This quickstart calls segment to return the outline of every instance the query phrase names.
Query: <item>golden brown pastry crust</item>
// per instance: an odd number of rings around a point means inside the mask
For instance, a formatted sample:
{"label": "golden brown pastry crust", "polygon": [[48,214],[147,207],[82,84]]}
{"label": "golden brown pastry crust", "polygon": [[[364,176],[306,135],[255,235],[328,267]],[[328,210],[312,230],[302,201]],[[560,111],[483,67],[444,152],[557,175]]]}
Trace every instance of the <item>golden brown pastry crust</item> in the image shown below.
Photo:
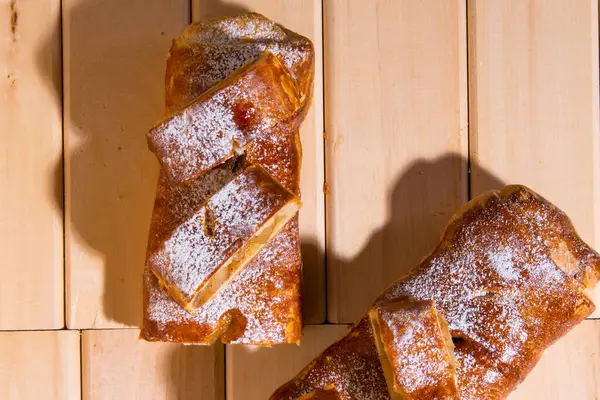
{"label": "golden brown pastry crust", "polygon": [[[166,114],[171,114],[232,73],[242,65],[254,59],[266,50],[276,55],[287,68],[296,81],[302,101],[301,108],[295,118],[275,126],[269,135],[261,136],[247,146],[245,156],[248,161],[260,164],[287,189],[299,197],[299,180],[301,153],[298,130],[299,125],[310,103],[314,69],[314,48],[309,40],[286,30],[259,14],[246,14],[191,25],[174,41],[167,61],[166,82]],[[144,278],[144,324],[140,337],[152,341],[169,341],[198,344],[211,344],[218,340],[268,346],[281,343],[295,343],[300,340],[302,325],[300,298],[301,262],[298,221],[294,216],[286,225],[224,290],[203,306],[193,316],[185,311],[159,287],[155,277],[147,271]],[[185,217],[226,184],[232,177],[233,161],[229,161],[186,185],[179,187],[170,186],[162,170],[159,180],[148,245],[148,253],[152,252]]]}
{"label": "golden brown pastry crust", "polygon": [[169,52],[165,78],[167,115],[179,109],[202,93],[228,77],[237,69],[246,63],[259,57],[266,50],[277,56],[295,80],[304,111],[309,107],[312,94],[314,71],[314,48],[310,40],[286,29],[258,13],[247,13],[239,15],[195,23],[187,27],[180,37],[175,39]]}
{"label": "golden brown pastry crust", "polygon": [[188,182],[238,154],[246,146],[258,137],[271,134],[270,130],[280,122],[295,118],[299,111],[301,104],[298,96],[295,82],[277,58],[266,50],[259,58],[244,65],[235,71],[232,75],[203,93],[189,104],[155,126],[147,134],[149,147],[155,153],[171,184],[178,184]]}
{"label": "golden brown pastry crust", "polygon": [[421,400],[425,399],[448,400],[459,399],[456,377],[456,363],[453,353],[454,347],[445,323],[435,310],[433,301],[414,301],[407,299],[377,304],[370,309],[368,313],[375,342],[391,398],[397,400]]}
{"label": "golden brown pastry crust", "polygon": [[193,344],[211,344],[220,339],[227,343],[241,343],[268,346],[280,343],[295,343],[300,339],[302,326],[299,294],[300,288],[300,265],[293,262],[300,259],[299,241],[297,233],[297,217],[294,217],[276,237],[267,243],[263,249],[237,277],[210,301],[198,309],[193,315],[184,310],[159,284],[154,274],[146,270],[144,278],[144,324],[140,336],[149,341],[166,341]]}
{"label": "golden brown pastry crust", "polygon": [[204,304],[218,292],[222,286],[235,277],[272,237],[277,234],[296,213],[300,207],[300,200],[281,185],[265,170],[257,164],[248,164],[237,175],[173,231],[147,259],[147,265],[155,274],[159,281],[186,310],[193,313],[195,309]]}
{"label": "golden brown pastry crust", "polygon": [[[444,316],[454,340],[460,396],[465,400],[506,398],[534,367],[545,349],[590,314],[595,308],[585,292],[595,285],[600,268],[600,256],[580,240],[567,217],[548,201],[523,186],[509,186],[500,191],[489,192],[469,202],[450,221],[437,248],[406,277],[395,283],[382,294],[376,303],[409,297],[419,300],[434,300],[439,313]],[[376,359],[377,355],[368,318],[362,318],[347,336],[327,349],[298,375],[275,392],[271,399],[295,399],[317,388],[333,384],[337,390],[354,398],[388,399],[384,375]],[[361,377],[352,377],[354,367],[360,363],[362,371]],[[558,257],[555,253],[563,254],[569,248],[569,257]]]}

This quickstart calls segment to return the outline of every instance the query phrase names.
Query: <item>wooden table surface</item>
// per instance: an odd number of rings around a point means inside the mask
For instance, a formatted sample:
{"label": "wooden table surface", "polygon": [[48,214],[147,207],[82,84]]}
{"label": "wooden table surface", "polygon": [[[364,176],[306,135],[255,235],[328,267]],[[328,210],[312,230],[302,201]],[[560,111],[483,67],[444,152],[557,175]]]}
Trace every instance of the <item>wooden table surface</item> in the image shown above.
{"label": "wooden table surface", "polygon": [[[476,194],[511,183],[522,183],[535,189],[568,213],[585,240],[600,250],[600,169],[598,3],[594,0],[560,1],[510,0],[261,0],[0,0],[0,184],[0,399],[159,399],[262,400],[323,349],[343,334],[380,291],[413,266],[434,247],[447,220],[459,206]],[[144,133],[162,116],[165,60],[170,43],[190,21],[246,11],[257,11],[312,39],[317,53],[314,104],[301,132],[304,149],[301,222],[305,268],[305,334],[301,345],[260,349],[247,346],[190,347],[137,341],[141,313],[141,273],[158,169],[157,161],[147,149]],[[534,371],[510,399],[600,399],[600,320],[588,319],[547,351]]]}

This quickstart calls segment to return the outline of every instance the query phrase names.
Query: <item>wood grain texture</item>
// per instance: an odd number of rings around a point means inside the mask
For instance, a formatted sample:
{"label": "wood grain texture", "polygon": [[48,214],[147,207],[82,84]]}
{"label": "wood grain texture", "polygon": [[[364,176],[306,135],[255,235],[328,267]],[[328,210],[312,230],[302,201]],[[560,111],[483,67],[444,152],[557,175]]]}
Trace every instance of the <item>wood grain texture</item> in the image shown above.
{"label": "wood grain texture", "polygon": [[325,282],[325,223],[323,186],[324,182],[323,127],[323,74],[322,43],[322,12],[320,0],[299,0],[295,1],[275,0],[238,0],[230,1],[208,0],[192,0],[193,21],[236,14],[249,11],[258,12],[292,30],[307,37],[313,42],[315,49],[315,82],[312,106],[300,130],[303,152],[301,176],[301,188],[303,205],[300,214],[300,228],[302,240],[303,271],[304,277],[303,310],[305,324],[316,324],[325,322],[326,317]]}
{"label": "wood grain texture", "polygon": [[0,253],[0,274],[4,277],[0,283],[0,330],[35,329],[54,329],[64,327],[63,298],[62,152],[62,137],[60,77],[60,0],[42,0],[38,1],[3,1],[0,10],[0,30],[2,37],[0,44],[0,140],[2,144],[0,152]]}
{"label": "wood grain texture", "polygon": [[529,400],[533,399],[556,400],[583,399],[583,400],[600,398],[600,321],[594,320],[589,320],[582,323],[571,332],[548,349],[543,355],[541,360],[532,372],[509,398],[511,400]]}
{"label": "wood grain texture", "polygon": [[224,358],[222,345],[206,347],[200,346],[186,346],[168,343],[150,343],[138,339],[139,331],[135,329],[119,329],[115,330],[102,330],[84,331],[82,341],[82,390],[84,400],[103,399],[176,399],[219,400],[223,398],[224,369],[223,362]]}
{"label": "wood grain texture", "polygon": [[164,113],[164,73],[166,57],[172,38],[179,35],[190,19],[188,0],[64,0],[63,5],[63,24],[66,214],[67,322],[68,328],[92,328],[134,326],[141,323],[142,297],[142,276],[147,238],[157,178],[158,164],[146,144],[145,133]]}
{"label": "wood grain texture", "polygon": [[413,267],[436,245],[442,230],[449,217],[467,198],[466,10],[464,0],[433,2],[417,0],[385,1],[360,0],[356,1],[333,0],[325,3],[325,77],[326,177],[329,193],[326,197],[327,233],[328,319],[333,322],[354,322],[382,290]]}
{"label": "wood grain texture", "polygon": [[227,370],[226,374],[227,400],[265,400],[281,385],[300,372],[302,368],[327,347],[348,332],[349,325],[309,325],[305,327],[300,346],[281,345],[270,348],[262,348],[240,345],[228,345],[226,349],[226,362]]}
{"label": "wood grain texture", "polygon": [[0,398],[7,400],[36,400],[40,399],[55,400],[75,400],[80,398],[80,331],[37,331],[33,332],[0,332]]}
{"label": "wood grain texture", "polygon": [[[586,0],[573,3],[557,2],[517,1],[469,1],[469,71],[472,181],[472,195],[494,188],[479,172],[485,168],[506,182],[524,184],[539,192],[567,213],[572,219],[583,239],[596,248],[600,248],[600,135],[598,117],[598,4],[596,0]],[[600,301],[600,289],[594,299]]]}

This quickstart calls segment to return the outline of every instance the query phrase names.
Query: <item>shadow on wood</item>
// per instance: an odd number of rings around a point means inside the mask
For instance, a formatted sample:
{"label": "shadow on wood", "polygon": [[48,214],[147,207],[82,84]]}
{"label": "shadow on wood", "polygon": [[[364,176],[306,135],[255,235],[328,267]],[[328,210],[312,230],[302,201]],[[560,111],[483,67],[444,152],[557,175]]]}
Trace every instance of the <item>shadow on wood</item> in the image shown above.
{"label": "shadow on wood", "polygon": [[[64,176],[62,159],[57,162],[53,178],[56,207],[62,210],[65,197],[66,278],[67,326],[71,328],[97,328],[113,326],[137,326],[141,325],[142,295],[141,285],[147,235],[159,166],[147,148],[145,132],[163,116],[165,59],[172,39],[180,34],[190,19],[189,1],[171,2],[136,0],[124,3],[116,0],[68,0],[63,3],[62,34],[63,38],[64,134]],[[53,44],[50,35],[38,51],[37,62],[39,73],[55,93],[57,102],[63,102],[61,89],[43,56]],[[244,12],[244,8],[211,1],[206,3],[209,8],[228,14]],[[62,190],[64,178],[66,195]]]}
{"label": "shadow on wood", "polygon": [[[467,171],[467,160],[458,155],[449,154],[432,160],[416,160],[401,175],[390,194],[388,214],[389,218],[384,226],[372,234],[363,249],[353,259],[339,259],[332,253],[327,253],[328,297],[335,293],[341,293],[341,302],[352,298],[354,315],[343,315],[332,318],[331,312],[327,317],[335,322],[353,322],[361,316],[380,293],[387,287],[420,263],[437,245],[445,225],[456,210],[444,199],[453,199],[468,198],[468,188],[456,184],[455,171]],[[480,178],[486,182],[486,188],[500,188],[505,185],[490,173],[482,171]],[[357,288],[361,288],[361,282],[371,281],[376,283],[371,292],[364,290],[357,292]],[[328,300],[329,311],[332,312],[332,301]],[[338,285],[334,291],[332,285]]]}

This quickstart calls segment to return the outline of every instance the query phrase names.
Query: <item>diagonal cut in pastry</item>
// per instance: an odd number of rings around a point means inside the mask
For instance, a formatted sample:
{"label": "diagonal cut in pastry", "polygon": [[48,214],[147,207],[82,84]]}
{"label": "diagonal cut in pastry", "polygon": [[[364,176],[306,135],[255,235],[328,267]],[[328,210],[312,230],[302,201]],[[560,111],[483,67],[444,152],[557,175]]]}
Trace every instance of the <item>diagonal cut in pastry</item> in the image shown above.
{"label": "diagonal cut in pastry", "polygon": [[300,200],[277,181],[263,168],[256,164],[249,164],[219,191],[211,197],[189,218],[180,224],[148,258],[147,264],[161,283],[180,304],[183,308],[192,313],[208,301],[239,274],[242,269],[252,260],[270,239],[274,237],[297,212],[301,205]]}
{"label": "diagonal cut in pastry", "polygon": [[206,91],[182,109],[156,125],[147,134],[148,145],[151,151],[155,153],[171,184],[185,183],[191,180],[240,153],[246,145],[262,134],[267,134],[276,124],[294,117],[301,107],[302,101],[299,97],[295,82],[287,70],[272,53],[265,51],[257,59],[242,66],[232,75]]}
{"label": "diagonal cut in pastry", "polygon": [[412,301],[408,299],[383,303],[373,306],[368,313],[377,350],[391,399],[395,400],[452,399],[459,399],[456,375],[456,361],[454,357],[454,346],[444,318],[436,312],[433,301]]}

